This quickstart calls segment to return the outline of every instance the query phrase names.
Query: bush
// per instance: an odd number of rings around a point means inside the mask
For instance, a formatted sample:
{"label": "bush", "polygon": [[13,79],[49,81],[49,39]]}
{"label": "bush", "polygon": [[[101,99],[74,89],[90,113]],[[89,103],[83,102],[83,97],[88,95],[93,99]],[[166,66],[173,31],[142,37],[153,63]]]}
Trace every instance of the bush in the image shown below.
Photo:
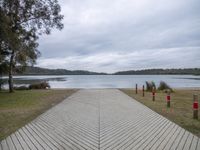
{"label": "bush", "polygon": [[146,82],[146,91],[150,91],[151,89],[151,83],[147,81]]}
{"label": "bush", "polygon": [[168,91],[173,92],[172,88],[165,82],[163,81],[161,81],[159,86],[158,89],[159,90],[161,90],[167,92]]}
{"label": "bush", "polygon": [[156,91],[156,86],[154,81],[151,82],[152,86],[152,90],[154,87]]}
{"label": "bush", "polygon": [[152,91],[154,87],[156,90],[156,87],[155,82],[151,81],[151,82],[146,81],[146,91]]}
{"label": "bush", "polygon": [[21,86],[17,87],[14,87],[14,90],[29,90],[29,88],[25,86]]}
{"label": "bush", "polygon": [[50,88],[50,86],[47,82],[43,82],[41,83],[35,84],[31,84],[29,85],[29,89],[46,89]]}
{"label": "bush", "polygon": [[3,80],[1,76],[0,78],[0,92],[3,88],[3,86],[6,82],[6,80]]}

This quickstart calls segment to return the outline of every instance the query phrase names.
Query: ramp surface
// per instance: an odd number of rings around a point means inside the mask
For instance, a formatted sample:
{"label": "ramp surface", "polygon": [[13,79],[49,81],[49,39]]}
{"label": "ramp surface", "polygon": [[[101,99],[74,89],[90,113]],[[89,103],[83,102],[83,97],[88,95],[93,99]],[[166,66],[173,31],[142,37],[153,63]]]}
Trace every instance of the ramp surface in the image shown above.
{"label": "ramp surface", "polygon": [[163,150],[161,149],[184,150],[200,150],[200,139],[189,132],[143,105],[116,89],[94,89],[92,90],[80,90],[43,114],[5,139],[0,144],[0,150],[72,150],[92,150],[119,149],[123,150],[134,149],[138,150],[141,149]]}

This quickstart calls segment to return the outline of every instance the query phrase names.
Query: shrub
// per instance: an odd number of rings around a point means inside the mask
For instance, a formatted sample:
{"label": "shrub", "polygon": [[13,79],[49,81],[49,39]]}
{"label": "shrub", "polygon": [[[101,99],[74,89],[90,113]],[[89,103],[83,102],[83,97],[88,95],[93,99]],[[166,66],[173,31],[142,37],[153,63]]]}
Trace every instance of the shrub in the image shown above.
{"label": "shrub", "polygon": [[0,92],[2,90],[4,85],[6,82],[6,80],[3,80],[1,76],[0,78]]}
{"label": "shrub", "polygon": [[172,88],[165,82],[163,81],[161,81],[159,86],[158,89],[159,90],[161,90],[167,92],[168,91],[173,92]]}
{"label": "shrub", "polygon": [[154,81],[151,82],[152,86],[152,90],[154,87],[156,90],[156,86]]}
{"label": "shrub", "polygon": [[151,89],[151,83],[147,81],[146,82],[146,91],[150,91]]}
{"label": "shrub", "polygon": [[20,86],[18,87],[14,87],[15,90],[29,90],[29,88],[25,86]]}
{"label": "shrub", "polygon": [[156,87],[155,82],[151,81],[151,82],[146,81],[146,91],[152,91],[154,87],[156,90]]}
{"label": "shrub", "polygon": [[29,89],[46,89],[50,88],[50,86],[47,82],[43,82],[41,83],[35,84],[31,84],[29,85]]}

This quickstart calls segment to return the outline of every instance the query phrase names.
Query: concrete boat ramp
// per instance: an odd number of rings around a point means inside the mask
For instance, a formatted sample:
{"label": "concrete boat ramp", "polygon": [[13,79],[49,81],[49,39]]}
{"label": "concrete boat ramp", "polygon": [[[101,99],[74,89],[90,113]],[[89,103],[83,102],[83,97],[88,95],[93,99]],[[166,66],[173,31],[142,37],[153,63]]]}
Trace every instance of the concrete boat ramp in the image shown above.
{"label": "concrete boat ramp", "polygon": [[8,137],[0,143],[0,150],[99,150],[97,149],[104,150],[109,149],[118,150],[116,149],[125,150],[138,150],[142,149],[163,150],[175,149],[180,150],[200,150],[200,139],[194,135],[172,122],[165,118],[116,89],[95,89],[80,90],[62,102],[41,115],[31,122]]}

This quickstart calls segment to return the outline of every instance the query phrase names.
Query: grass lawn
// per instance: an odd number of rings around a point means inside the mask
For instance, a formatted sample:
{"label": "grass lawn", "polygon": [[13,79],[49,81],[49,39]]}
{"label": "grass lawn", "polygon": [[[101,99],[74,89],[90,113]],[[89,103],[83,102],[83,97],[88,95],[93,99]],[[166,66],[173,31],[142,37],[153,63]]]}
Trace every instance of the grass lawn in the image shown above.
{"label": "grass lawn", "polygon": [[160,114],[184,128],[188,130],[193,133],[199,137],[200,137],[200,109],[199,112],[199,119],[197,120],[193,119],[193,111],[192,107],[193,103],[193,94],[198,94],[200,97],[200,90],[175,90],[175,92],[171,94],[171,107],[167,109],[166,97],[166,93],[160,92],[156,93],[156,97],[155,101],[152,101],[152,95],[150,92],[146,92],[144,97],[142,97],[142,91],[139,91],[136,95],[134,90],[133,92],[133,89],[121,89],[121,91],[122,91],[131,97],[135,98],[138,101]]}
{"label": "grass lawn", "polygon": [[13,93],[9,93],[5,91],[4,92],[0,92],[0,140],[1,140],[29,122],[47,110],[51,107],[65,99],[65,98],[69,96],[77,90],[28,90],[26,91],[16,91]]}

